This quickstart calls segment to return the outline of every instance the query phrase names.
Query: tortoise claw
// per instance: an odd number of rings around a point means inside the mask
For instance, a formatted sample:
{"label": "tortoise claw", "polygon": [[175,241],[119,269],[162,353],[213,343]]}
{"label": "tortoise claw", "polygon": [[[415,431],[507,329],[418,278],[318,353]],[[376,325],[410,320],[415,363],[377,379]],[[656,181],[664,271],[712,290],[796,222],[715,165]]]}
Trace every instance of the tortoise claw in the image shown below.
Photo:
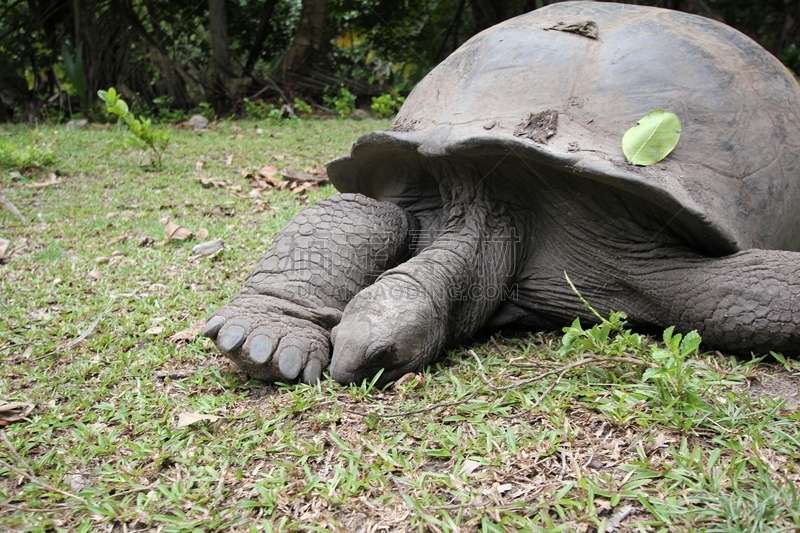
{"label": "tortoise claw", "polygon": [[236,350],[244,343],[246,333],[244,327],[237,325],[230,325],[217,339],[217,346],[223,353],[227,354]]}
{"label": "tortoise claw", "polygon": [[262,365],[268,362],[273,355],[274,347],[274,343],[272,339],[265,335],[257,335],[252,340],[249,349],[249,357],[252,362],[256,364]]}
{"label": "tortoise claw", "polygon": [[308,384],[315,384],[319,382],[322,374],[322,366],[319,360],[315,359],[311,359],[306,366],[303,372],[301,379],[302,382]]}
{"label": "tortoise claw", "polygon": [[297,378],[303,368],[303,355],[297,346],[289,345],[282,349],[279,354],[279,368],[282,374],[289,380],[293,380]]}
{"label": "tortoise claw", "polygon": [[207,321],[201,332],[203,336],[214,339],[220,331],[221,327],[225,324],[226,320],[223,316],[214,316]]}

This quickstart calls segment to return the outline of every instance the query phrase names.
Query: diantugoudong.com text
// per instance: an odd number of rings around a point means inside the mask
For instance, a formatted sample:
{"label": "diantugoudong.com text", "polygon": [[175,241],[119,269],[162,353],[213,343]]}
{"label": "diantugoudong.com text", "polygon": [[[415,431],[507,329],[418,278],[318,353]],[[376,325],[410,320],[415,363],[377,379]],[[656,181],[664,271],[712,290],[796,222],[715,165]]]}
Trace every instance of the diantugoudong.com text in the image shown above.
{"label": "diantugoudong.com text", "polygon": [[[445,286],[445,293],[450,301],[475,301],[486,300],[493,301],[518,300],[518,284],[502,284],[500,285],[474,285],[466,288],[454,285]],[[407,282],[399,285],[376,284],[368,294],[369,299],[379,301],[393,300],[398,301],[409,301],[430,299],[430,291],[419,284],[412,284]],[[305,283],[301,283],[285,288],[299,298],[307,298],[324,299],[332,295],[337,296],[341,299],[348,295],[350,289],[345,286],[334,287],[326,286],[317,286]]]}

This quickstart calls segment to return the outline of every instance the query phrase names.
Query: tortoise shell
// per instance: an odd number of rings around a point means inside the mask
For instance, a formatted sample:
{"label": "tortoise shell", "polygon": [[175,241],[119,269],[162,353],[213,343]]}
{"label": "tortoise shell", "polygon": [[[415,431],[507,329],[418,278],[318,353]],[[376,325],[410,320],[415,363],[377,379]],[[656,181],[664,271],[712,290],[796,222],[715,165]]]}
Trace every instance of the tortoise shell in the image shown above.
{"label": "tortoise shell", "polygon": [[[359,192],[377,199],[391,201],[418,214],[443,205],[437,176],[448,163],[475,170],[524,208],[526,198],[550,180],[569,175],[603,183],[642,198],[642,209],[660,210],[670,228],[710,255],[723,255],[750,248],[800,250],[800,86],[783,65],[751,39],[724,24],[702,17],[658,8],[597,2],[562,2],[516,17],[474,36],[428,74],[410,94],[389,131],[368,133],[356,141],[349,155],[328,164],[331,181],[341,192]],[[646,168],[628,164],[620,147],[623,134],[654,108],[676,112],[682,123],[681,139],[673,152],[662,161]],[[587,27],[588,21],[597,26],[598,37],[554,29],[560,22],[569,27]]]}

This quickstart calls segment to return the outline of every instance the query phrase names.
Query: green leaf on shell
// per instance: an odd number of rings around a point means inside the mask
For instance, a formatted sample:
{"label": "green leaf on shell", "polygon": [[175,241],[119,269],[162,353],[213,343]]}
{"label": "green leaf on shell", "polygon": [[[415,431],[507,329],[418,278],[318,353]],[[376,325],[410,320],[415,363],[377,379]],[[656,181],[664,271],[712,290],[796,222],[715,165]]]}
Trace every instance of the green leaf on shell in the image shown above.
{"label": "green leaf on shell", "polygon": [[679,140],[682,126],[678,116],[662,109],[657,109],[648,113],[638,121],[638,125],[628,130],[624,135],[622,141],[622,149],[629,163],[641,166],[649,166],[665,158],[675,147]]}

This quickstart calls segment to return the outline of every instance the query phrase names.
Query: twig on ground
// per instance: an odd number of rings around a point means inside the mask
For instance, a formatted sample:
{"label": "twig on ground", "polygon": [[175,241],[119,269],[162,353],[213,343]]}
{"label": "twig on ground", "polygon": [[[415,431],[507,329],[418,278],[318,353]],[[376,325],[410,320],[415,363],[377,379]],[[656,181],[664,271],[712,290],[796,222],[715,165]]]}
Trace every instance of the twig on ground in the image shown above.
{"label": "twig on ground", "polygon": [[157,481],[142,487],[127,490],[115,493],[112,495],[114,498],[125,495],[148,490],[155,488],[160,483]]}
{"label": "twig on ground", "polygon": [[20,455],[8,438],[4,430],[0,428],[0,436],[11,453],[14,458],[22,465],[26,468],[30,476],[34,477],[35,475],[30,465]]}
{"label": "twig on ground", "polygon": [[[630,357],[614,357],[602,356],[585,358],[533,377],[504,387],[495,387],[487,385],[491,391],[500,392],[518,388],[541,380],[552,375],[559,374],[559,378],[551,385],[546,392],[551,391],[567,371],[593,363],[626,363],[647,366],[655,366],[651,363]],[[476,397],[480,390],[475,390],[459,400],[434,404],[424,408],[401,412],[384,414],[373,412],[365,413],[344,409],[342,410],[362,417],[375,416],[386,419],[400,417],[427,412],[443,408],[461,405]],[[541,399],[536,404],[540,403]]]}
{"label": "twig on ground", "polygon": [[79,501],[84,504],[88,504],[87,500],[69,492],[59,489],[40,479],[27,473],[4,461],[0,460],[0,465],[27,479],[31,482],[51,491],[56,492],[65,496]]}
{"label": "twig on ground", "polygon": [[596,357],[591,357],[580,360],[550,371],[545,372],[537,375],[532,378],[502,387],[492,387],[492,390],[497,392],[509,390],[527,385],[543,379],[551,375],[558,374],[562,374],[570,370],[593,363],[605,363],[609,362],[634,364],[642,366],[654,366],[651,363],[638,359],[626,357],[615,357],[600,356]]}
{"label": "twig on ground", "polygon": [[468,352],[476,361],[478,365],[480,373],[482,378],[485,383],[488,383],[488,379],[485,373],[485,372],[484,368],[480,359],[474,350],[470,349]]}
{"label": "twig on ground", "polygon": [[0,202],[10,211],[21,220],[24,224],[28,223],[27,219],[23,216],[19,210],[15,207],[13,203],[8,200],[4,195],[0,194]]}
{"label": "twig on ground", "polygon": [[389,478],[395,485],[397,489],[400,493],[406,505],[411,511],[415,511],[413,503],[409,498],[401,485],[403,482],[390,473]]}
{"label": "twig on ground", "polygon": [[220,473],[218,482],[215,489],[215,494],[219,494],[224,484],[225,480],[225,475],[227,471],[227,465],[223,465],[223,466]]}
{"label": "twig on ground", "polygon": [[[452,504],[433,506],[427,506],[426,509],[429,510],[459,510],[486,507],[493,504],[493,502],[487,499],[483,499],[485,500],[472,502],[456,504]],[[494,506],[497,508],[511,508],[511,506]]]}
{"label": "twig on ground", "polygon": [[89,336],[98,324],[99,322],[111,308],[111,306],[109,306],[97,316],[97,317],[77,338],[64,345],[31,360],[32,361],[38,361],[52,355],[72,348],[79,344]]}
{"label": "twig on ground", "polygon": [[498,354],[502,356],[503,352],[502,347],[496,339],[494,334],[490,338],[491,341],[497,350]]}
{"label": "twig on ground", "polygon": [[459,400],[448,402],[435,404],[427,407],[408,411],[393,413],[382,414],[373,412],[367,413],[363,413],[347,409],[343,409],[343,411],[363,417],[376,416],[387,419],[422,413],[446,407],[459,405],[465,403],[477,395],[479,391],[476,390]]}
{"label": "twig on ground", "polygon": [[156,371],[152,374],[155,379],[164,379],[169,378],[173,380],[185,379],[185,378],[193,376],[195,372],[175,371],[171,372],[165,371]]}
{"label": "twig on ground", "polygon": [[[539,407],[545,398],[548,397],[555,387],[561,380],[563,376],[569,369],[565,369],[558,376],[547,388],[532,405],[525,408],[529,411],[532,411]],[[513,418],[516,416],[512,414],[504,416],[504,418]]]}
{"label": "twig on ground", "polygon": [[18,506],[4,502],[0,502],[0,508],[6,508],[17,511],[21,511],[27,513],[45,513],[62,512],[66,509],[75,507],[71,505],[64,504],[57,507],[47,508],[27,508]]}

